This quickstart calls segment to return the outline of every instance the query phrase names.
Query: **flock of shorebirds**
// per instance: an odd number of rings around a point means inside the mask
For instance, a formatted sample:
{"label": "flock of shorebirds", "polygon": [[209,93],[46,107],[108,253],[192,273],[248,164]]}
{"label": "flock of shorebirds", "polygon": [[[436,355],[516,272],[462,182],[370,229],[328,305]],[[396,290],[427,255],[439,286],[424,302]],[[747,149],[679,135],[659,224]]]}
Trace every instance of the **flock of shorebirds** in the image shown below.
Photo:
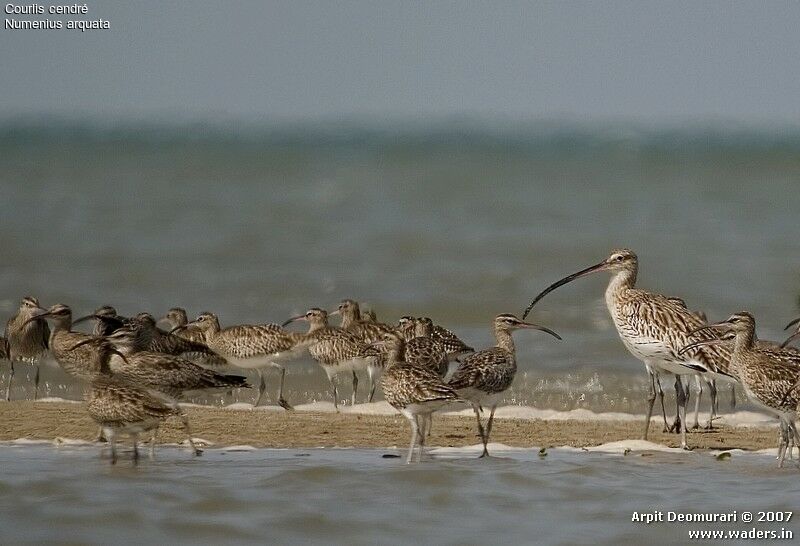
{"label": "flock of shorebirds", "polygon": [[[34,396],[39,392],[39,362],[49,353],[68,374],[88,382],[87,409],[111,447],[111,462],[117,461],[116,440],[121,433],[132,437],[134,460],[138,460],[138,435],[151,432],[151,454],[160,424],[170,416],[179,416],[195,454],[202,452],[193,444],[188,421],[180,403],[196,393],[250,387],[245,377],[227,373],[231,368],[255,369],[260,377],[255,405],[259,405],[266,390],[265,369],[276,368],[281,372],[276,401],[287,410],[293,409],[282,395],[287,364],[310,355],[327,373],[336,409],[339,405],[336,375],[352,374],[352,404],[356,401],[359,371],[367,372],[368,401],[372,402],[379,379],[385,400],[407,418],[413,431],[406,461],[421,460],[433,413],[456,402],[472,405],[483,446],[482,456],[486,456],[496,407],[512,384],[517,369],[512,332],[519,329],[536,329],[562,339],[547,327],[524,321],[535,304],[551,291],[578,278],[602,270],[613,274],[605,293],[606,304],[624,346],[647,367],[649,392],[644,434],[646,440],[656,399],[660,398],[665,430],[681,433],[681,446],[688,450],[686,410],[691,379],[708,385],[711,401],[707,428],[711,428],[717,413],[717,380],[741,385],[753,405],[779,419],[778,459],[781,466],[800,440],[795,424],[800,400],[800,351],[787,345],[800,335],[800,318],[786,327],[798,325],[798,331],[781,344],[757,340],[753,316],[743,311],[725,320],[709,324],[702,313],[690,310],[684,301],[635,288],[639,260],[634,252],[622,248],[595,265],[568,276],[547,287],[529,304],[521,319],[511,314],[498,314],[492,323],[495,346],[477,351],[427,317],[405,316],[392,325],[379,322],[373,313],[362,313],[356,300],[343,300],[333,313],[316,307],[281,324],[221,326],[215,314],[205,312],[190,322],[183,308],[173,308],[159,322],[148,312],[124,318],[108,305],[74,321],[69,307],[60,303],[44,309],[36,298],[24,297],[16,315],[9,319],[0,347],[0,356],[11,363],[5,399],[9,400],[16,362],[36,365]],[[677,412],[673,425],[668,425],[661,384],[661,376],[674,376]],[[95,320],[92,334],[74,331],[72,326],[86,320]],[[309,324],[306,332],[287,330],[289,324],[302,320]],[[341,315],[340,326],[329,325],[329,315]],[[695,427],[697,423],[698,396],[695,407]]]}

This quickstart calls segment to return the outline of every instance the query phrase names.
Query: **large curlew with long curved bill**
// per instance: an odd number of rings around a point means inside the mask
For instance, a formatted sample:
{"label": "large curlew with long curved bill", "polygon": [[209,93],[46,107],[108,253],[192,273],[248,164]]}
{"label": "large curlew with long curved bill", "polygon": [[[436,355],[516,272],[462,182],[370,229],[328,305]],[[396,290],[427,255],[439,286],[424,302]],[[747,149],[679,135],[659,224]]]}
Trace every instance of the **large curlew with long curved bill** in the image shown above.
{"label": "large curlew with long curved bill", "polygon": [[[682,447],[688,449],[686,438],[686,394],[681,381],[681,376],[703,373],[710,378],[735,381],[729,370],[730,348],[720,344],[698,347],[682,354],[679,350],[692,340],[690,335],[705,325],[701,318],[673,299],[651,292],[635,288],[638,271],[638,258],[633,251],[626,249],[615,250],[603,261],[564,278],[546,288],[533,300],[523,315],[523,319],[538,301],[553,290],[583,276],[602,271],[610,271],[612,276],[605,293],[606,305],[620,337],[627,350],[646,365],[650,387],[644,434],[646,440],[656,395],[655,379],[658,372],[673,374],[676,379],[675,385]],[[702,331],[698,335],[713,339],[713,333]]]}

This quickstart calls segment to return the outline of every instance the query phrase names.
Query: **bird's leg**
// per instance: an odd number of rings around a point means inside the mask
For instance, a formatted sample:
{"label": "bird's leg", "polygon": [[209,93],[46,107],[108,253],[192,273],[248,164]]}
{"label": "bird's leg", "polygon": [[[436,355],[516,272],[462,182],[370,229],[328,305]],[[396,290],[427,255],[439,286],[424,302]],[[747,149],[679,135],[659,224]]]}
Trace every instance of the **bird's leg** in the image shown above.
{"label": "bird's leg", "polygon": [[682,383],[679,375],[675,375],[675,382],[674,386],[676,394],[676,416],[672,426],[670,428],[669,432],[680,433],[682,423],[680,411],[682,401],[685,401],[685,392],[683,389]]}
{"label": "bird's leg", "polygon": [[358,385],[359,380],[355,370],[352,371],[353,379],[353,389],[352,393],[351,406],[355,406],[356,402],[357,393]]}
{"label": "bird's leg", "polygon": [[[649,394],[647,399],[648,403],[648,407],[646,415],[644,433],[642,438],[647,441],[648,435],[650,422],[655,401],[656,397],[655,382],[655,373],[648,368],[648,373],[650,381],[650,387]],[[662,402],[663,405],[663,399]]]}
{"label": "bird's leg", "polygon": [[10,369],[5,399],[7,402],[10,401],[10,394],[12,386],[12,383],[15,372],[14,361],[10,359]]}
{"label": "bird's leg", "polygon": [[432,428],[432,414],[428,416],[427,426],[426,435],[429,438],[431,436]]}
{"label": "bird's leg", "polygon": [[421,423],[419,435],[418,454],[417,461],[421,462],[423,457],[425,441],[427,432],[428,418],[424,415],[420,415],[418,418],[420,423]]}
{"label": "bird's leg", "polygon": [[[478,428],[479,435],[482,443],[485,447],[486,443],[485,436],[485,432],[481,420],[481,407],[474,403],[473,407],[476,417]],[[482,453],[481,457],[485,456]]]}
{"label": "bird's leg", "polygon": [[131,434],[133,449],[133,457],[134,465],[138,464],[139,457],[138,444],[138,435],[136,434]]}
{"label": "bird's leg", "polygon": [[183,429],[187,437],[189,443],[192,449],[195,456],[200,456],[203,452],[203,450],[197,447],[193,440],[190,426],[187,415],[181,412],[180,417],[183,425]]}
{"label": "bird's leg", "polygon": [[730,386],[731,396],[731,411],[735,411],[736,405],[736,395],[735,384],[732,383]]}
{"label": "bird's leg", "polygon": [[705,426],[706,430],[713,430],[713,421],[717,416],[718,402],[717,389],[715,380],[712,379],[708,381],[709,390],[709,394],[711,399],[710,409],[710,413],[709,418]]}
{"label": "bird's leg", "polygon": [[669,426],[667,422],[665,405],[664,402],[664,394],[660,380],[659,372],[654,372],[654,378],[655,386],[657,390],[657,394],[662,412],[662,418],[664,423],[664,427],[663,432],[669,432]]}
{"label": "bird's leg", "polygon": [[158,432],[158,427],[157,427],[153,430],[150,441],[149,453],[149,457],[151,460],[154,459],[155,455],[155,449]]}
{"label": "bird's leg", "polygon": [[102,426],[99,429],[98,436],[95,441],[98,442],[107,442],[108,440],[106,436],[105,431]]}
{"label": "bird's leg", "polygon": [[295,409],[283,398],[283,392],[286,370],[283,366],[280,370],[280,379],[278,395],[278,404],[282,407],[288,411]]}
{"label": "bird's leg", "polygon": [[38,400],[38,393],[40,381],[40,366],[37,364],[35,364],[36,369],[35,373],[34,386],[34,400]]}
{"label": "bird's leg", "polygon": [[411,425],[412,430],[411,435],[411,440],[409,449],[406,460],[406,464],[411,464],[412,460],[413,453],[416,442],[418,431],[418,426],[416,416],[413,416],[409,421]]}
{"label": "bird's leg", "polygon": [[255,407],[259,406],[266,388],[266,380],[263,369],[258,369],[257,371],[259,378],[260,383],[259,384],[259,389],[257,397],[255,401],[254,406]]}
{"label": "bird's leg", "polygon": [[[691,429],[700,429],[699,420],[699,416],[700,402],[703,392],[702,381],[699,374],[694,376],[695,384],[695,390],[696,394],[694,416],[694,423]],[[687,387],[688,390],[688,384]]]}
{"label": "bird's leg", "polygon": [[485,432],[484,445],[484,449],[481,457],[489,457],[488,444],[490,437],[496,405],[493,405],[491,408],[489,417],[487,425]]}
{"label": "bird's leg", "polygon": [[109,442],[111,449],[111,463],[112,465],[116,464],[117,460],[116,441],[116,436],[115,432],[110,429],[103,431]]}
{"label": "bird's leg", "polygon": [[781,418],[780,423],[779,442],[777,458],[778,460],[778,467],[781,468],[784,462],[787,446],[788,428],[787,424],[783,418]]}
{"label": "bird's leg", "polygon": [[334,399],[334,406],[337,412],[339,411],[338,404],[338,393],[336,384],[335,379],[333,375],[329,376],[329,380],[331,385],[333,397]]}
{"label": "bird's leg", "polygon": [[676,375],[676,393],[678,397],[678,415],[675,419],[679,420],[677,424],[680,429],[681,439],[681,447],[686,450],[689,450],[686,437],[687,430],[686,423],[686,407],[687,403],[686,390],[684,389],[679,375]]}
{"label": "bird's leg", "polygon": [[375,380],[375,376],[376,370],[372,365],[367,368],[368,379],[368,383],[369,393],[368,401],[370,404],[373,400],[377,384]]}

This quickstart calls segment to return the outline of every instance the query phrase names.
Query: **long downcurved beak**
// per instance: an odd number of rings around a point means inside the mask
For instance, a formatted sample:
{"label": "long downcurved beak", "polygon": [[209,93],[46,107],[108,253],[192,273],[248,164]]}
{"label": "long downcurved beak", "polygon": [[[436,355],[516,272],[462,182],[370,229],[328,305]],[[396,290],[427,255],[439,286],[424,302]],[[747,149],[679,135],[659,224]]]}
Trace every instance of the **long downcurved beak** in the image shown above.
{"label": "long downcurved beak", "polygon": [[88,338],[74,345],[67,350],[72,351],[82,346],[93,343],[101,342],[106,340],[105,337],[99,336]]}
{"label": "long downcurved beak", "polygon": [[534,329],[539,330],[545,332],[558,339],[562,340],[561,336],[554,331],[548,328],[534,323],[527,322],[523,322],[518,326],[521,328],[530,329]]}
{"label": "long downcurved beak", "polygon": [[[717,338],[698,340],[683,347],[678,351],[678,355],[682,355],[689,351],[697,348],[701,346],[712,345],[727,341],[733,339],[736,335],[732,332],[728,332]],[[710,328],[709,326],[704,329]],[[702,330],[701,328],[696,331]]]}
{"label": "long downcurved beak", "polygon": [[292,317],[283,322],[281,326],[284,327],[292,323],[300,320],[304,320],[306,319],[305,315],[297,315],[299,316]]}
{"label": "long downcurved beak", "polygon": [[784,330],[787,330],[793,326],[794,326],[799,323],[800,323],[800,316],[789,323],[785,326]]}
{"label": "long downcurved beak", "polygon": [[77,324],[88,320],[95,319],[100,319],[100,317],[94,314],[90,314],[85,316],[84,316],[77,319],[73,320],[72,325]]}
{"label": "long downcurved beak", "polygon": [[330,316],[337,315],[341,315],[341,311],[338,307],[336,310],[328,312],[329,317]]}
{"label": "long downcurved beak", "polygon": [[683,347],[678,351],[678,355],[682,355],[691,350],[701,346],[716,344],[721,342],[721,339],[717,338],[712,339],[706,339],[693,342]]}
{"label": "long downcurved beak", "polygon": [[786,339],[780,346],[781,348],[785,348],[786,347],[796,339],[800,337],[800,330],[799,330],[793,334]]}
{"label": "long downcurved beak", "polygon": [[131,364],[130,363],[124,354],[115,348],[110,348],[110,353],[115,354],[121,357],[123,361],[127,364]]}
{"label": "long downcurved beak", "polygon": [[607,265],[606,261],[604,261],[570,275],[550,285],[538,295],[537,295],[524,311],[522,318],[525,319],[535,304],[545,296],[554,290],[576,279],[604,269]]}
{"label": "long downcurved beak", "polygon": [[168,334],[172,334],[176,332],[187,328],[191,323],[187,323],[187,324],[177,326],[168,331]]}
{"label": "long downcurved beak", "polygon": [[33,316],[26,320],[22,325],[23,326],[24,326],[36,320],[43,319],[44,319],[53,315],[46,310],[42,309],[43,312]]}

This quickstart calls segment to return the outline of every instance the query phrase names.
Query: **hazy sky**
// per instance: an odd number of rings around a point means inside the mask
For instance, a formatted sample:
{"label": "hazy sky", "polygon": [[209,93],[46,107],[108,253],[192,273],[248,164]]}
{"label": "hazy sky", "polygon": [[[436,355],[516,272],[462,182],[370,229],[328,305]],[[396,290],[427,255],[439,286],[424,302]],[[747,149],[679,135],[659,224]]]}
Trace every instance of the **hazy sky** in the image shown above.
{"label": "hazy sky", "polygon": [[617,118],[645,121],[722,119],[748,122],[800,123],[800,1],[727,2],[563,2],[325,1],[103,1],[90,1],[88,19],[100,17],[111,21],[111,31],[25,31],[0,29],[0,117],[52,113],[70,116],[168,118],[285,120],[334,119],[343,116],[374,118],[422,118],[457,115],[590,120]]}

